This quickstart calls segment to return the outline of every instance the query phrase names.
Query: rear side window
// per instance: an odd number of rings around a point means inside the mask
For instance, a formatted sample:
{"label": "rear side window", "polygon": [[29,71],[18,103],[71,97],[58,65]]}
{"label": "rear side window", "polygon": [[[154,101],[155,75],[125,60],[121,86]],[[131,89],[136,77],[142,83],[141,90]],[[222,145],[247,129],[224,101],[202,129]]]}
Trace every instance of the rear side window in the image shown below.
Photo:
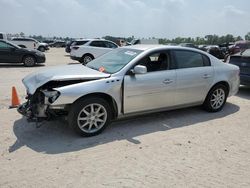
{"label": "rear side window", "polygon": [[89,41],[87,40],[85,41],[76,41],[71,44],[73,45],[83,45],[87,43]]}
{"label": "rear side window", "polygon": [[0,39],[3,39],[3,34],[0,33]]}
{"label": "rear side window", "polygon": [[181,69],[182,68],[192,68],[197,67],[210,66],[210,61],[208,57],[199,53],[190,51],[180,50],[176,50],[175,52],[174,50],[175,61],[177,68]]}

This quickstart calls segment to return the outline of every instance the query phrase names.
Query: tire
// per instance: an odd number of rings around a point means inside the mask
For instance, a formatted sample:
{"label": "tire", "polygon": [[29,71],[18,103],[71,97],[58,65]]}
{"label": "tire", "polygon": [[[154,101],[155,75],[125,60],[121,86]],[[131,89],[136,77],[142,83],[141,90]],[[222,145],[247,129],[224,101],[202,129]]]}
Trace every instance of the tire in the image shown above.
{"label": "tire", "polygon": [[87,54],[85,55],[81,58],[80,62],[85,65],[86,64],[94,59],[94,58],[91,54]]}
{"label": "tire", "polygon": [[24,66],[29,67],[31,67],[35,65],[36,63],[36,61],[34,57],[32,56],[25,56],[23,59]]}
{"label": "tire", "polygon": [[44,52],[45,52],[45,47],[42,46],[38,48],[39,51]]}
{"label": "tire", "polygon": [[228,94],[228,90],[226,86],[221,84],[217,84],[219,85],[215,85],[209,92],[203,104],[204,109],[209,112],[216,112],[221,111],[225,104],[227,99]]}
{"label": "tire", "polygon": [[105,129],[110,122],[111,118],[111,108],[107,101],[101,98],[93,97],[89,97],[87,98],[78,100],[78,101],[73,104],[69,113],[68,117],[69,125],[73,128],[75,132],[81,136],[89,137],[92,136],[99,134]]}

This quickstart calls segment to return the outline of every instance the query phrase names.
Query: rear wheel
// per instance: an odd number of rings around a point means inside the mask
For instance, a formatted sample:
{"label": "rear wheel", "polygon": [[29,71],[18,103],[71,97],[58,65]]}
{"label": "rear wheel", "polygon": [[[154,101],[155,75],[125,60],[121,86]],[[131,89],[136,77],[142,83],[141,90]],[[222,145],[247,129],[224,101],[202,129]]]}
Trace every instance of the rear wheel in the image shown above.
{"label": "rear wheel", "polygon": [[82,136],[93,136],[98,134],[102,132],[110,122],[111,116],[111,110],[110,106],[107,101],[103,99],[94,97],[89,97],[91,98],[80,99],[82,100],[76,102],[72,107],[69,114],[69,122],[70,126],[74,129],[76,133]]}
{"label": "rear wheel", "polygon": [[23,59],[24,66],[29,67],[31,67],[35,65],[36,61],[34,57],[30,56],[25,56]]}
{"label": "rear wheel", "polygon": [[217,112],[221,110],[224,106],[227,99],[228,94],[228,90],[227,87],[221,84],[217,84],[219,85],[214,86],[209,92],[203,105],[205,109],[206,110],[210,112]]}

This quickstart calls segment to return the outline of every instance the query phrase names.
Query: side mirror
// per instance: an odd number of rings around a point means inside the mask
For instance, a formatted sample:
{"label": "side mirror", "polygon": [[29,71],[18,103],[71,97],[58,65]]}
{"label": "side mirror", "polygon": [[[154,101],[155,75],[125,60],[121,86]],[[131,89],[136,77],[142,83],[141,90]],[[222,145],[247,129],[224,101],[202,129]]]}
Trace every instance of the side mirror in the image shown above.
{"label": "side mirror", "polygon": [[147,72],[147,67],[142,65],[136,65],[133,70],[133,73],[136,74],[146,74]]}

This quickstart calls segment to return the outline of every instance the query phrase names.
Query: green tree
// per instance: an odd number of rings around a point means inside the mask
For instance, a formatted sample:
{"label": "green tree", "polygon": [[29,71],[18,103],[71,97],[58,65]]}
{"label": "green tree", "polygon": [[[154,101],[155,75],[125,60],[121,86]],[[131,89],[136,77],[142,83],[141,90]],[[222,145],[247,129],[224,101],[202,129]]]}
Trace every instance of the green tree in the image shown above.
{"label": "green tree", "polygon": [[250,32],[248,32],[245,36],[245,40],[250,40]]}

